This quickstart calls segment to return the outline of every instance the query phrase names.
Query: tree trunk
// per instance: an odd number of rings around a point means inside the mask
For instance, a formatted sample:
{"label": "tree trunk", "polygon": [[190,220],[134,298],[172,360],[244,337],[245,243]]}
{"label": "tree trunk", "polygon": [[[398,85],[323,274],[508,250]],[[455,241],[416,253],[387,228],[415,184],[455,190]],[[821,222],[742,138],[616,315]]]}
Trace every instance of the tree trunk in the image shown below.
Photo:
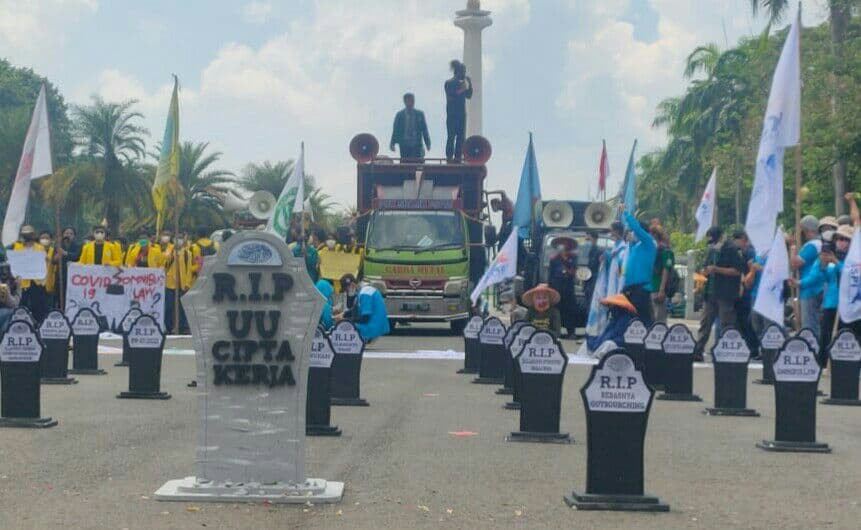
{"label": "tree trunk", "polygon": [[[834,68],[830,77],[831,85],[830,110],[831,110],[832,125],[836,126],[840,116],[841,99],[840,95],[841,91],[839,76],[844,73],[844,42],[847,28],[850,18],[850,10],[849,3],[845,0],[830,0],[831,49],[834,60]],[[847,161],[839,146],[835,146],[837,159],[832,169],[832,173],[834,189],[834,208],[836,216],[845,213],[845,206],[844,195],[846,191]]]}

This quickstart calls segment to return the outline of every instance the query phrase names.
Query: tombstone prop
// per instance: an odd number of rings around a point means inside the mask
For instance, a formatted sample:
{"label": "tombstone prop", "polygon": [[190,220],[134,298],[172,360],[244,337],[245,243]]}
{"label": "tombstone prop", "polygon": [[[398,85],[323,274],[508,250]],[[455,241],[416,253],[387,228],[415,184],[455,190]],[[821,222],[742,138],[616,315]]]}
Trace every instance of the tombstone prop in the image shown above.
{"label": "tombstone prop", "polygon": [[508,348],[511,359],[512,367],[512,400],[503,406],[504,409],[513,410],[520,410],[521,375],[520,368],[517,358],[524,345],[531,335],[537,331],[535,327],[527,323],[519,329]]}
{"label": "tombstone prop", "polygon": [[766,328],[761,337],[760,344],[760,354],[762,361],[762,378],[752,381],[757,384],[770,385],[774,385],[774,375],[773,362],[777,353],[783,346],[787,338],[784,329],[773,323]]}
{"label": "tombstone prop", "polygon": [[306,477],[305,465],[305,423],[309,353],[325,300],[312,283],[301,257],[294,257],[283,240],[274,234],[260,231],[240,231],[224,242],[217,254],[206,259],[201,275],[181,300],[190,324],[196,357],[200,422],[193,476],[167,482],[155,494],[156,499],[189,502],[320,503],[341,501],[344,483]]}
{"label": "tombstone prop", "polygon": [[514,357],[510,355],[510,348],[519,330],[528,323],[522,320],[513,323],[506,332],[503,342],[507,353],[507,361],[504,366],[504,375],[503,388],[497,389],[496,394],[501,395],[513,395],[513,391],[514,363],[515,365]]}
{"label": "tombstone prop", "polygon": [[77,380],[68,376],[69,342],[71,335],[71,327],[63,312],[54,309],[46,315],[38,330],[40,338],[45,347],[40,360],[41,370],[41,384],[77,384]]}
{"label": "tombstone prop", "polygon": [[58,422],[49,417],[41,417],[40,388],[40,360],[44,347],[32,325],[24,320],[10,322],[3,334],[0,345],[0,427],[46,428],[56,426]]}
{"label": "tombstone prop", "polygon": [[[795,335],[806,340],[811,347],[820,365],[824,365],[821,354],[819,341],[814,332],[809,328],[803,328]],[[817,389],[817,396],[824,396],[825,394],[821,390]]]}
{"label": "tombstone prop", "polygon": [[125,314],[120,322],[117,330],[122,337],[122,359],[113,366],[129,366],[129,357],[128,334],[132,323],[144,313],[138,308],[132,308]]}
{"label": "tombstone prop", "polygon": [[331,417],[331,368],[335,354],[328,337],[323,329],[317,328],[314,337],[309,358],[306,410],[306,436],[340,436],[342,433],[338,427],[330,425]]}
{"label": "tombstone prop", "polygon": [[641,320],[635,318],[629,322],[623,335],[624,348],[633,360],[636,366],[642,370],[645,362],[644,341],[649,332],[649,330]]}
{"label": "tombstone prop", "polygon": [[703,401],[700,397],[693,393],[693,354],[695,347],[695,341],[689,329],[684,324],[674,324],[667,332],[662,343],[662,349],[666,356],[665,367],[665,389],[663,394],[659,395],[656,399],[678,401]]}
{"label": "tombstone prop", "polygon": [[750,355],[750,350],[742,334],[736,328],[728,327],[722,330],[711,351],[714,362],[714,408],[705,408],[705,413],[709,415],[738,416],[759,416],[758,412],[746,407],[746,397],[748,366]]}
{"label": "tombstone prop", "polygon": [[644,339],[644,363],[637,366],[636,361],[638,360],[634,357],[635,365],[642,370],[647,385],[655,389],[660,389],[664,391],[666,378],[668,360],[663,349],[663,342],[669,329],[665,323],[658,322],[652,325]]}
{"label": "tombstone prop", "polygon": [[821,371],[821,367],[811,345],[801,337],[794,337],[787,340],[774,361],[775,379],[774,385],[776,405],[775,440],[764,440],[756,444],[759,448],[770,451],[793,452],[832,452],[828,444],[816,442],[816,392]]}
{"label": "tombstone prop", "polygon": [[505,367],[508,355],[504,345],[504,339],[507,329],[498,317],[490,317],[485,320],[479,333],[479,346],[480,350],[479,369],[479,376],[471,382],[477,384],[493,384],[498,385],[503,384]]}
{"label": "tombstone prop", "polygon": [[669,506],[656,497],[644,494],[644,440],[654,391],[646,384],[642,373],[625,350],[617,349],[606,354],[592,370],[589,378],[580,391],[586,414],[587,432],[587,468],[586,491],[583,495],[575,492],[563,498],[567,504],[581,510],[650,511],[669,511]]}
{"label": "tombstone prop", "polygon": [[139,315],[124,333],[127,337],[129,349],[129,383],[128,390],[117,395],[117,398],[128,399],[170,399],[171,395],[160,390],[160,379],[165,335],[160,326],[152,315]]}
{"label": "tombstone prop", "polygon": [[73,367],[67,373],[85,375],[104,375],[108,372],[98,368],[98,352],[99,334],[102,329],[97,315],[91,308],[82,308],[76,314],[72,322],[73,346]]}
{"label": "tombstone prop", "polygon": [[568,359],[560,343],[548,331],[540,330],[534,332],[525,343],[516,359],[520,370],[520,431],[512,432],[505,440],[517,442],[571,443],[570,434],[559,432],[563,382]]}
{"label": "tombstone prop", "polygon": [[365,345],[360,334],[353,323],[343,319],[333,329],[328,337],[335,354],[332,364],[331,397],[331,405],[344,406],[369,406],[368,402],[360,396],[360,378],[364,347]]}
{"label": "tombstone prop", "polygon": [[478,339],[478,334],[483,324],[483,319],[479,316],[473,316],[467,323],[464,329],[464,367],[456,372],[459,374],[477,374],[479,371],[480,357],[480,349]]}
{"label": "tombstone prop", "polygon": [[861,346],[855,334],[850,329],[841,329],[829,347],[829,354],[831,361],[831,382],[830,397],[821,401],[821,403],[830,405],[861,406],[861,400],[859,400],[859,371],[861,371]]}
{"label": "tombstone prop", "polygon": [[10,324],[16,321],[23,321],[29,323],[33,329],[38,329],[38,326],[32,314],[28,308],[24,306],[18,306],[13,312],[9,320]]}

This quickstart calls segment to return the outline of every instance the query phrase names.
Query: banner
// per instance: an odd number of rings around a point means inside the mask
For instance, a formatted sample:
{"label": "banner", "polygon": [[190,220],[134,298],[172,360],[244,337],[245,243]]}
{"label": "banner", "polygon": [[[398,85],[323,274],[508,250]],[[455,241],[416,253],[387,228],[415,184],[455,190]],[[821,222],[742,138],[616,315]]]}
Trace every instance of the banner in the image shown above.
{"label": "banner", "polygon": [[320,267],[320,277],[324,279],[332,281],[336,287],[336,293],[339,289],[339,280],[346,274],[351,274],[357,278],[361,261],[361,254],[354,252],[347,252],[339,250],[330,250],[327,246],[322,249],[318,250],[318,254]]}
{"label": "banner", "polygon": [[164,269],[152,268],[126,268],[96,265],[83,265],[72,263],[69,267],[66,291],[66,314],[70,321],[81,307],[89,307],[99,314],[105,316],[111,329],[118,326],[126,312],[133,307],[139,307],[144,313],[152,315],[157,321],[162,322],[164,313],[165,275]]}
{"label": "banner", "polygon": [[843,267],[839,284],[839,294],[838,311],[840,320],[846,323],[850,323],[861,319],[861,232],[856,227]]}
{"label": "banner", "polygon": [[46,253],[42,251],[32,250],[23,250],[19,251],[11,250],[6,250],[7,260],[10,265],[13,276],[28,280],[45,280],[47,275]]}
{"label": "banner", "polygon": [[518,238],[518,232],[515,228],[493,261],[483,275],[471,294],[471,299],[474,305],[484,289],[491,286],[512,278],[516,275],[517,264]]}
{"label": "banner", "polygon": [[304,172],[304,142],[300,148],[300,155],[293,167],[292,172],[279,196],[273,213],[270,217],[267,224],[267,231],[275,233],[282,238],[286,238],[290,230],[292,214],[303,210],[304,206]]}
{"label": "banner", "polygon": [[773,240],[769,245],[769,250],[766,262],[763,269],[756,298],[754,302],[753,310],[769,320],[782,327],[784,326],[784,313],[785,303],[782,296],[784,288],[784,283],[789,277],[789,260],[785,243],[785,236],[782,229],[778,228]]}

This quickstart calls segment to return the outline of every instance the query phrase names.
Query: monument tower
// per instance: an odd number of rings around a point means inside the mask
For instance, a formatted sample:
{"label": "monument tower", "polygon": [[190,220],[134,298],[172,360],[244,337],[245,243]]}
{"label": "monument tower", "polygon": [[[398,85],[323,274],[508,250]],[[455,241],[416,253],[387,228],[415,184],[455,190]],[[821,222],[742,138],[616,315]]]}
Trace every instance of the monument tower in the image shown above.
{"label": "monument tower", "polygon": [[481,34],[483,29],[491,25],[490,11],[481,10],[479,0],[468,0],[466,9],[457,11],[454,24],[464,30],[464,42],[463,61],[467,69],[467,75],[471,78],[473,89],[472,99],[467,100],[467,137],[482,133],[482,39]]}

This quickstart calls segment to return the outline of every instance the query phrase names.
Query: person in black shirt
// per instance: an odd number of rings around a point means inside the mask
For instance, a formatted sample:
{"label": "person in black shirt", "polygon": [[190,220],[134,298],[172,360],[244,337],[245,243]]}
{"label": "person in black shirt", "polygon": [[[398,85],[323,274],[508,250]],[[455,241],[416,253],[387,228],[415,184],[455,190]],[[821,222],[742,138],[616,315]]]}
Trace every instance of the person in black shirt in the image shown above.
{"label": "person in black shirt", "polygon": [[444,88],[446,96],[446,108],[447,114],[446,123],[447,127],[446,158],[451,161],[461,161],[466,126],[466,99],[471,99],[473,92],[471,79],[466,76],[466,66],[457,59],[450,62],[450,67],[453,72],[453,77],[445,82]]}
{"label": "person in black shirt", "polygon": [[425,117],[423,112],[415,108],[415,97],[411,92],[403,95],[404,108],[396,114],[393,126],[393,130],[390,142],[390,150],[395,151],[395,144],[399,145],[401,159],[421,161],[425,154],[425,146],[430,149],[431,143]]}

